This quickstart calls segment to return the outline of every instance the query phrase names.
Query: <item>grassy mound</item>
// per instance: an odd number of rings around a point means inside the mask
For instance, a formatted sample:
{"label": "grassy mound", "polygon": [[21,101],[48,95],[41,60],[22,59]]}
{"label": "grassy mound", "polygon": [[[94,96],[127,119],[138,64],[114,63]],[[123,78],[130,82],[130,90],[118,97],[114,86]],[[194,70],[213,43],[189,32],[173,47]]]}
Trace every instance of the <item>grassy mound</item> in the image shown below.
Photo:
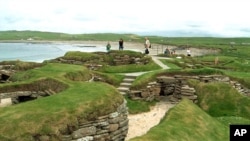
{"label": "grassy mound", "polygon": [[[193,83],[194,88],[195,87],[197,95],[198,95],[198,104],[201,108],[212,116],[217,117],[222,120],[229,121],[228,124],[232,123],[237,124],[241,123],[240,119],[242,118],[243,123],[247,122],[244,120],[250,120],[250,98],[239,93],[236,89],[232,87],[228,84],[217,82],[219,83]],[[234,122],[234,120],[235,119],[231,117],[236,117]]]}
{"label": "grassy mound", "polygon": [[[35,68],[40,67],[44,65],[43,63],[28,62],[18,61],[2,61],[1,63],[0,61],[0,65],[5,65],[10,66],[6,68],[4,66],[3,69],[12,69],[18,71],[23,71]],[[13,67],[9,67],[11,66],[13,66]]]}
{"label": "grassy mound", "polygon": [[[161,67],[155,63],[154,62],[150,57],[138,52],[127,50],[120,51],[116,50],[111,50],[108,54],[103,52],[86,53],[86,52],[73,51],[67,52],[64,56],[60,57],[61,59],[79,61],[83,62],[87,64],[96,64],[103,65],[103,67],[99,68],[98,71],[106,73],[120,73],[139,72],[148,71],[161,69]],[[129,57],[131,62],[127,62],[127,64],[116,64],[115,60],[117,60],[117,58],[124,57],[125,55],[128,60]],[[135,58],[140,58],[140,64],[136,64],[136,62],[133,62]]]}
{"label": "grassy mound", "polygon": [[[14,140],[18,141],[31,140],[31,138],[37,135],[58,135],[60,131],[67,132],[67,125],[75,126],[79,117],[83,121],[92,120],[99,116],[107,114],[114,111],[123,101],[124,99],[114,87],[105,83],[97,82],[87,82],[89,74],[88,70],[82,66],[62,64],[47,64],[40,68],[32,69],[24,72],[20,72],[13,76],[14,83],[10,83],[1,85],[0,90],[3,89],[9,88],[9,90],[20,90],[19,88],[33,89],[36,88],[44,88],[44,84],[52,85],[55,84],[65,86],[63,90],[51,96],[7,107],[0,108],[0,140]],[[34,83],[41,81],[45,83]],[[51,81],[42,81],[44,80],[53,80]],[[82,78],[77,80],[74,78]],[[33,85],[37,84],[35,88]]]}
{"label": "grassy mound", "polygon": [[198,141],[202,140],[209,141],[222,141],[229,140],[229,129],[224,125],[217,120],[213,118],[206,113],[197,106],[190,101],[186,99],[182,101],[172,109],[171,109],[158,126],[152,128],[147,134],[140,137],[136,137],[130,141]]}

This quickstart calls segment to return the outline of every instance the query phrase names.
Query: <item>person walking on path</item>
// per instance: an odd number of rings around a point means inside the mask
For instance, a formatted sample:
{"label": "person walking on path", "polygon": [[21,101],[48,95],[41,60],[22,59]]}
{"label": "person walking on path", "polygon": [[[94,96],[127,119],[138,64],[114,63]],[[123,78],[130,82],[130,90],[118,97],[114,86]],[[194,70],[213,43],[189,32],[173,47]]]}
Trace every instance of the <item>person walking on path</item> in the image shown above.
{"label": "person walking on path", "polygon": [[120,38],[119,43],[119,50],[123,50],[124,46],[123,45],[123,40],[124,39]]}
{"label": "person walking on path", "polygon": [[145,45],[144,43],[145,47],[145,54],[149,54],[150,42],[148,38],[146,36],[145,39]]}

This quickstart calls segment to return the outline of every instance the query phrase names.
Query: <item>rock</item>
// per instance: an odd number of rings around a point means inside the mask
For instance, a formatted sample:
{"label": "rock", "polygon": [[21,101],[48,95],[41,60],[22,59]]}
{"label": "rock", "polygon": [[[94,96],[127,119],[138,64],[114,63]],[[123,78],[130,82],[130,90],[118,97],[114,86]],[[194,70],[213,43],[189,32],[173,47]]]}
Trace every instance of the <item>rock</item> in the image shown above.
{"label": "rock", "polygon": [[109,131],[111,132],[115,131],[119,128],[119,124],[110,124],[109,127]]}
{"label": "rock", "polygon": [[75,139],[81,138],[86,136],[95,135],[96,133],[96,127],[95,126],[91,126],[91,127],[82,128],[77,130],[72,133],[72,138]]}

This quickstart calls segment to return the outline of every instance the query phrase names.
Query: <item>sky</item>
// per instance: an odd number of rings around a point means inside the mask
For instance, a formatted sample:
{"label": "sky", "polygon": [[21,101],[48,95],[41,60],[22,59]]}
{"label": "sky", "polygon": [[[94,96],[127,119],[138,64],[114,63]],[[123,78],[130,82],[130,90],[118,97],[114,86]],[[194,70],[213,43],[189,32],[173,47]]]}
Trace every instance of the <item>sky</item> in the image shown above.
{"label": "sky", "polygon": [[128,33],[167,36],[212,36],[235,37],[246,37],[250,36],[250,20],[249,16],[250,10],[249,6],[250,0],[0,0],[0,31],[11,30],[30,30],[43,31],[60,32],[73,34],[96,33]]}

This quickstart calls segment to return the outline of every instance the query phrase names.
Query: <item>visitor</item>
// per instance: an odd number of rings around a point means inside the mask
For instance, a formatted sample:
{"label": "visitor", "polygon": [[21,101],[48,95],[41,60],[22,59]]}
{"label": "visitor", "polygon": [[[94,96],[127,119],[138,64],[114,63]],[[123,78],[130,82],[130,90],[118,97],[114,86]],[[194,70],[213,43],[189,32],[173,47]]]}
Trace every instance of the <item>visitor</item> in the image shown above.
{"label": "visitor", "polygon": [[110,52],[111,46],[110,42],[108,42],[106,46],[107,53],[108,52]]}
{"label": "visitor", "polygon": [[145,38],[145,45],[144,43],[145,49],[145,54],[149,54],[149,49],[151,45],[150,46],[150,42],[148,38],[146,36]]}
{"label": "visitor", "polygon": [[218,55],[216,58],[215,56],[214,65],[218,65],[219,61]]}
{"label": "visitor", "polygon": [[123,45],[123,40],[124,39],[120,38],[119,43],[119,50],[123,50],[124,46]]}
{"label": "visitor", "polygon": [[191,51],[188,47],[187,52],[187,56],[191,56]]}
{"label": "visitor", "polygon": [[173,49],[171,52],[171,54],[175,54],[175,50]]}
{"label": "visitor", "polygon": [[164,54],[169,55],[170,55],[170,51],[167,47],[164,52]]}

